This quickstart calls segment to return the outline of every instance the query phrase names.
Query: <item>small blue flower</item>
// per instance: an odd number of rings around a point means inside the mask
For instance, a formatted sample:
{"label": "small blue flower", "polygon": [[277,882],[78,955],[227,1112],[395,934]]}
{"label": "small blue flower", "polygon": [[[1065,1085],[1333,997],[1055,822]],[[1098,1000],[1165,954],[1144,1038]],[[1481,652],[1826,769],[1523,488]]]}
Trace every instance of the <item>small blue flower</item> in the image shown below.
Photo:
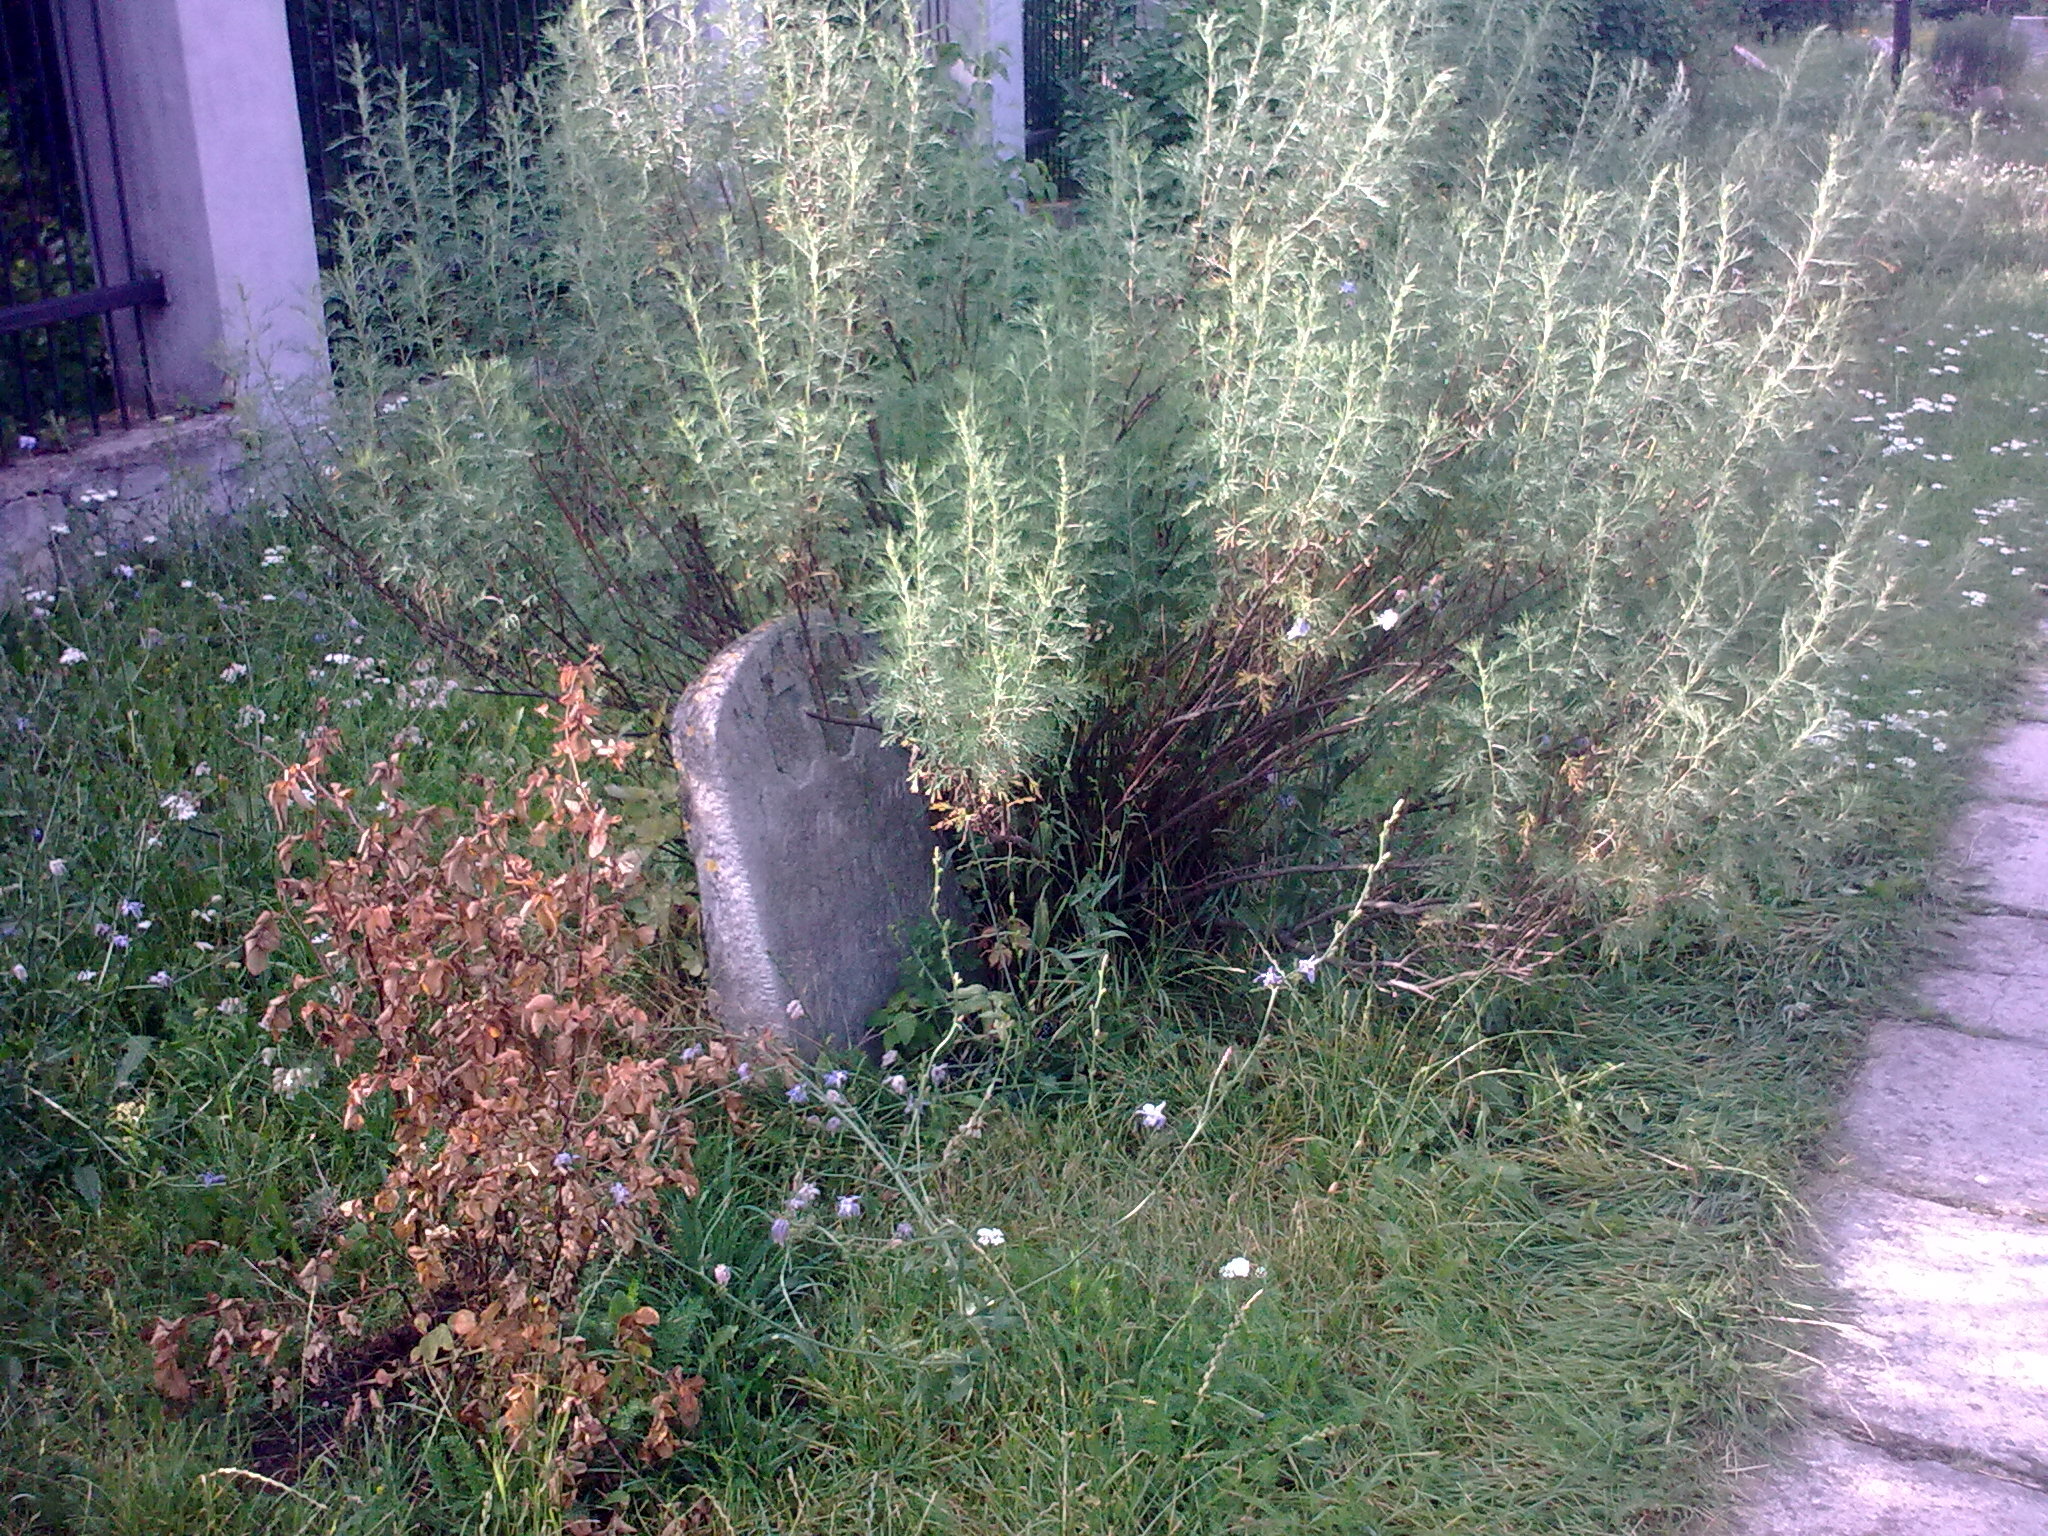
{"label": "small blue flower", "polygon": [[627,1203],[630,1193],[626,1185],[621,1182],[614,1181],[610,1186],[610,1195],[615,1206],[622,1206]]}
{"label": "small blue flower", "polygon": [[128,918],[140,918],[144,913],[144,906],[142,902],[136,899],[130,898],[122,901],[119,907],[119,915]]}
{"label": "small blue flower", "polygon": [[785,1217],[778,1216],[771,1224],[770,1233],[772,1242],[779,1245],[786,1244],[789,1239],[791,1227],[789,1220]]}
{"label": "small blue flower", "polygon": [[568,1170],[577,1160],[577,1155],[574,1151],[564,1150],[554,1155],[553,1166],[558,1170]]}
{"label": "small blue flower", "polygon": [[1315,982],[1320,963],[1320,957],[1304,957],[1295,959],[1292,970],[1306,982],[1311,984]]}
{"label": "small blue flower", "polygon": [[909,1221],[898,1222],[894,1229],[894,1234],[897,1239],[903,1241],[909,1241],[915,1234],[915,1229]]}
{"label": "small blue flower", "polygon": [[224,1174],[214,1171],[208,1171],[200,1173],[199,1180],[202,1186],[211,1188],[222,1186],[227,1182]]}
{"label": "small blue flower", "polygon": [[1345,279],[1338,284],[1338,292],[1343,295],[1354,295],[1358,289],[1355,280]]}
{"label": "small blue flower", "polygon": [[843,1088],[848,1080],[849,1075],[847,1071],[836,1069],[825,1074],[823,1081],[826,1087],[831,1090],[837,1090]]}
{"label": "small blue flower", "polygon": [[1257,984],[1270,992],[1275,992],[1286,985],[1286,978],[1276,965],[1270,965],[1256,977]]}
{"label": "small blue flower", "polygon": [[793,1083],[786,1091],[786,1099],[793,1105],[801,1105],[808,1102],[808,1091],[803,1083]]}
{"label": "small blue flower", "polygon": [[836,1205],[836,1215],[843,1220],[851,1220],[859,1217],[862,1212],[861,1201],[854,1195],[845,1195],[838,1198]]}

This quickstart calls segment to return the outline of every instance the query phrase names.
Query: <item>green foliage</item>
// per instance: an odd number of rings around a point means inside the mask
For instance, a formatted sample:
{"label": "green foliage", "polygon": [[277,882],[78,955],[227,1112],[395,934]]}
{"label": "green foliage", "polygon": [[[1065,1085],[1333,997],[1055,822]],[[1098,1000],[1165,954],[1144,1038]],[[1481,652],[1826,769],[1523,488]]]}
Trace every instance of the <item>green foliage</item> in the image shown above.
{"label": "green foliage", "polygon": [[1581,22],[1583,42],[1591,50],[1619,58],[1638,58],[1660,69],[1670,70],[1698,44],[1699,10],[1688,0],[1591,0]]}
{"label": "green foliage", "polygon": [[2007,16],[1965,13],[1944,22],[1937,31],[1927,64],[1959,98],[1988,87],[2010,88],[2018,81],[2032,58],[2027,40],[2014,30]]}
{"label": "green foliage", "polygon": [[[1685,103],[1637,77],[1604,76],[1564,140],[1541,133],[1566,19],[1413,0],[1323,0],[1182,17],[1142,60],[1172,96],[1101,107],[1073,228],[1039,219],[977,146],[971,114],[895,13],[854,21],[792,7],[744,51],[691,21],[651,45],[651,17],[632,3],[577,11],[529,99],[499,104],[495,154],[467,150],[446,105],[366,92],[361,161],[337,235],[336,334],[345,385],[299,502],[306,518],[396,605],[480,672],[526,687],[539,657],[601,641],[618,696],[651,707],[736,631],[787,606],[850,610],[878,636],[879,714],[965,829],[1004,838],[1017,902],[1096,866],[1116,871],[1115,906],[1180,921],[1260,842],[1274,796],[1315,775],[1340,801],[1429,803],[1408,825],[1411,894],[1454,900],[1515,888],[1626,920],[1736,910],[1829,834],[1731,840],[1720,831],[1751,812],[1825,829],[1841,797],[1810,733],[1831,712],[1837,668],[1888,589],[1871,518],[1817,511],[1777,466],[1834,366],[1902,140],[1883,81],[1871,75],[1820,112],[1797,64],[1760,121],[1700,147]],[[1649,11],[1581,16],[1640,54],[1662,48]]]}

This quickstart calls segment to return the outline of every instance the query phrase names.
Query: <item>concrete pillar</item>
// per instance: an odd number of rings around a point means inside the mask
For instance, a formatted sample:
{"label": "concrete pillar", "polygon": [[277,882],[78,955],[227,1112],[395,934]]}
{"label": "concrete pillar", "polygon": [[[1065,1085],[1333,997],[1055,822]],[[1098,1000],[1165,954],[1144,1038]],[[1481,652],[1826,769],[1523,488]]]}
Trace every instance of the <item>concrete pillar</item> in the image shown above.
{"label": "concrete pillar", "polygon": [[955,72],[964,89],[984,84],[991,90],[988,127],[995,152],[999,159],[1021,158],[1025,150],[1022,0],[951,0],[947,19],[952,41],[959,45],[963,57]]}
{"label": "concrete pillar", "polygon": [[[124,212],[115,206],[116,162],[136,269],[162,274],[167,304],[140,314],[156,408],[207,408],[261,393],[312,395],[329,375],[314,232],[283,0],[57,0],[75,89],[85,97],[75,111],[98,242],[121,230]],[[98,90],[102,77],[113,123],[109,131]]]}

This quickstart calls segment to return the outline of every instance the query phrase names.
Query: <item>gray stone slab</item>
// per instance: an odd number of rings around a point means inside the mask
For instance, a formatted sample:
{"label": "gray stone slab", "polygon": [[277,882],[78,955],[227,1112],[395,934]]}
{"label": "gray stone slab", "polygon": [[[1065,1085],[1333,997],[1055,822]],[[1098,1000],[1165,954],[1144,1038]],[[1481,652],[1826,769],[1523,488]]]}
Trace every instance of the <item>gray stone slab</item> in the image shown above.
{"label": "gray stone slab", "polygon": [[2048,1050],[2019,1042],[1983,1039],[1941,1027],[1882,1024],[1872,1031],[1870,1054],[1855,1078],[1841,1117],[1838,1144],[1849,1157],[1844,1172],[1916,1194],[2012,1215],[2048,1213]]}
{"label": "gray stone slab", "polygon": [[1975,914],[1964,917],[1956,924],[1948,958],[1953,969],[2003,975],[2031,976],[2048,982],[2048,920],[1993,914]]}
{"label": "gray stone slab", "polygon": [[1974,806],[1959,820],[1955,852],[1984,899],[2009,907],[2048,914],[2048,808],[2007,801],[1989,801]]}
{"label": "gray stone slab", "polygon": [[1941,1448],[1946,1458],[2006,1470],[2036,1483],[2048,1481],[2048,1226],[1978,1214],[1865,1186],[1844,1183],[1819,1202],[1824,1269],[1841,1294],[1847,1326],[1833,1332],[1808,1396],[1859,1439],[1900,1450]]}
{"label": "gray stone slab", "polygon": [[909,787],[910,758],[867,721],[868,700],[855,674],[861,637],[849,627],[791,616],[756,629],[719,654],[677,704],[670,741],[683,782],[700,888],[713,1012],[727,1030],[744,1038],[772,1035],[809,1053],[825,1042],[859,1043],[871,1016],[899,989],[902,962],[918,930],[933,917],[936,884],[948,915],[958,917],[957,895],[935,869],[938,850],[926,802]]}
{"label": "gray stone slab", "polygon": [[2034,720],[2007,728],[1985,754],[1980,782],[1986,795],[2048,804],[2048,724]]}
{"label": "gray stone slab", "polygon": [[1972,971],[1937,971],[1921,979],[1916,989],[1923,1004],[1963,1030],[2024,1040],[2048,1048],[2048,979],[2038,975],[2019,975]]}
{"label": "gray stone slab", "polygon": [[2048,1495],[1989,1475],[1956,1469],[1936,1460],[1904,1458],[1827,1433],[1813,1433],[1801,1439],[1788,1462],[1754,1477],[1731,1528],[1740,1536],[2041,1536],[2048,1531]]}

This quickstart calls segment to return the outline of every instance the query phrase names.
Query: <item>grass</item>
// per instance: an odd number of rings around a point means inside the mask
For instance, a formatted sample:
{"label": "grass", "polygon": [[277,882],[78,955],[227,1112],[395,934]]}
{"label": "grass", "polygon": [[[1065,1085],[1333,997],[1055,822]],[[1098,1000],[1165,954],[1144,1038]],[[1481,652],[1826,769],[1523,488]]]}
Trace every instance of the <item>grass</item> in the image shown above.
{"label": "grass", "polygon": [[[1531,986],[1406,1001],[1325,977],[1260,988],[1257,957],[1094,949],[1039,957],[1030,1024],[996,1051],[927,1057],[901,1093],[865,1060],[844,1063],[847,1131],[763,1088],[751,1131],[705,1123],[697,1201],[673,1200],[658,1244],[590,1277],[583,1329],[599,1343],[633,1306],[656,1306],[655,1361],[706,1375],[705,1423],[671,1462],[615,1467],[590,1496],[646,1532],[1047,1532],[1641,1533],[1679,1530],[1784,1419],[1815,1302],[1795,1265],[1799,1184],[1874,993],[1896,980],[1944,895],[1937,849],[1979,743],[2032,649],[2048,527],[2030,495],[2048,461],[2040,382],[2048,373],[2037,172],[1931,163],[1929,202],[1970,211],[1864,317],[1861,351],[1785,471],[1823,506],[1874,496],[1915,558],[1897,606],[1854,669],[1840,751],[1857,766],[1859,834],[1749,927],[1633,955],[1572,946]],[[272,830],[260,786],[324,711],[358,754],[403,729],[422,732],[411,788],[456,803],[522,771],[540,745],[528,700],[445,690],[434,662],[270,522],[241,536],[74,588],[0,622],[0,1093],[0,1245],[0,1490],[8,1527],[49,1534],[555,1532],[541,1465],[421,1392],[346,1424],[346,1400],[251,1383],[179,1408],[151,1391],[150,1326],[222,1295],[286,1310],[337,1200],[375,1186],[377,1138],[340,1129],[338,1081],[306,1044],[257,1029],[265,988],[229,960],[270,893]],[[768,1224],[808,1184],[785,1246]]]}

